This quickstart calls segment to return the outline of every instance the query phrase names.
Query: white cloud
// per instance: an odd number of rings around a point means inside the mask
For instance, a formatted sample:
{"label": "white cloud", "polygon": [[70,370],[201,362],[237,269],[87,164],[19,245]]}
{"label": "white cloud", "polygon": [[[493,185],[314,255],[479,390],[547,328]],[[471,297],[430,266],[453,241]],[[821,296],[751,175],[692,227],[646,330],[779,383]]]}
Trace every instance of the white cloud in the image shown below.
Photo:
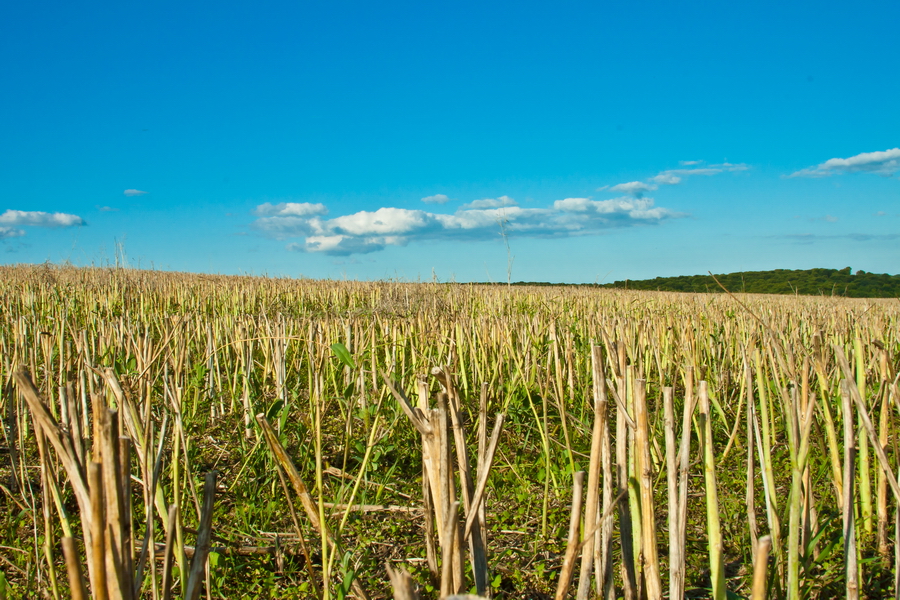
{"label": "white cloud", "polygon": [[742,164],[723,163],[697,167],[703,161],[680,161],[681,166],[690,168],[671,169],[663,171],[645,181],[635,181],[597,188],[599,192],[604,190],[625,193],[640,199],[647,192],[657,190],[660,185],[678,185],[687,177],[700,175],[709,176],[727,172],[735,172],[748,170],[749,166]]}
{"label": "white cloud", "polygon": [[320,218],[316,217],[307,218],[303,217],[287,216],[273,216],[258,218],[252,225],[252,227],[268,235],[277,239],[282,239],[306,235],[315,235],[323,231]]}
{"label": "white cloud", "polygon": [[659,189],[656,184],[637,181],[619,184],[609,187],[609,191],[626,193],[640,199],[647,191],[653,191]]}
{"label": "white cloud", "polygon": [[0,226],[0,239],[16,237],[20,237],[25,235],[25,231],[12,227],[4,226]]}
{"label": "white cloud", "polygon": [[287,246],[287,250],[312,253],[322,253],[331,255],[344,256],[355,254],[364,254],[382,250],[388,245],[403,245],[398,243],[396,238],[360,238],[342,235],[333,235],[329,236],[311,236],[306,238],[304,244],[292,243]]}
{"label": "white cloud", "polygon": [[52,228],[78,226],[87,224],[82,218],[76,215],[63,213],[49,213],[41,211],[24,211],[8,209],[0,217],[0,225],[5,226],[30,226]]}
{"label": "white cloud", "polygon": [[495,199],[492,198],[475,200],[460,207],[460,210],[497,208],[517,205],[516,201],[505,195]]}
{"label": "white cloud", "polygon": [[341,233],[358,236],[376,235],[400,235],[405,234],[428,227],[433,221],[433,215],[421,210],[412,210],[397,208],[381,208],[373,212],[363,211],[350,215],[338,217],[330,220],[330,225],[333,230]]}
{"label": "white cloud", "polygon": [[127,189],[123,192],[125,196],[130,197],[138,196],[147,194],[148,192],[136,189]]}
{"label": "white cloud", "polygon": [[586,198],[568,198],[554,202],[554,208],[560,211],[571,213],[584,213],[600,215],[621,217],[627,215],[630,219],[645,220],[658,220],[685,216],[684,214],[675,212],[661,207],[655,207],[653,198],[638,198],[623,197],[607,200],[597,201]]}
{"label": "white cloud", "polygon": [[99,205],[95,207],[101,212],[116,212],[120,209],[112,207],[108,206],[99,206]]}
{"label": "white cloud", "polygon": [[893,175],[900,171],[900,148],[888,149],[890,150],[863,153],[847,158],[832,158],[816,166],[794,172],[788,177],[825,177],[833,175],[866,172],[889,176]]}
{"label": "white cloud", "polygon": [[292,202],[273,204],[267,202],[257,206],[253,213],[259,216],[275,216],[282,217],[287,216],[306,217],[316,215],[325,215],[328,211],[326,207],[320,203],[290,203]]}
{"label": "white cloud", "polygon": [[681,182],[682,178],[667,172],[663,172],[651,178],[650,180],[656,183],[666,185],[675,185]]}
{"label": "white cloud", "polygon": [[449,197],[443,194],[437,194],[421,198],[421,201],[428,204],[444,204],[450,200]]}
{"label": "white cloud", "polygon": [[[749,166],[745,164],[733,164],[728,162],[719,164],[709,165],[705,167],[674,169],[663,171],[650,179],[657,183],[668,184],[670,185],[680,183],[684,177],[699,175],[708,176],[719,174],[725,172],[736,172],[748,170]],[[702,161],[683,161],[681,165],[693,165],[698,164]]]}
{"label": "white cloud", "polygon": [[329,219],[321,218],[324,208],[311,215],[280,214],[273,209],[256,210],[259,217],[253,224],[253,228],[270,237],[278,239],[303,238],[287,245],[288,250],[333,255],[363,254],[381,250],[389,246],[400,246],[419,241],[448,239],[463,240],[486,240],[499,239],[501,221],[507,234],[528,237],[559,237],[594,234],[606,229],[656,223],[685,215],[655,205],[653,199],[628,197],[597,201],[586,198],[568,198],[557,201],[549,208],[525,208],[518,206],[512,198],[502,196],[495,199],[483,199],[471,203],[450,214],[390,207],[383,207],[375,211],[362,211]]}

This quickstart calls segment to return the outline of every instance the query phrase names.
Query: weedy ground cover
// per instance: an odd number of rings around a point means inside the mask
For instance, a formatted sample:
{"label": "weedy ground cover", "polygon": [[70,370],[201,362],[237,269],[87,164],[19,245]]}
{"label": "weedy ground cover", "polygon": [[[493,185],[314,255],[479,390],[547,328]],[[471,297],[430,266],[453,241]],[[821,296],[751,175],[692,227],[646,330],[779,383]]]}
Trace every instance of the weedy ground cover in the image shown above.
{"label": "weedy ground cover", "polygon": [[334,282],[41,266],[0,267],[0,404],[4,425],[0,446],[0,597],[80,597],[80,593],[117,598],[219,597],[385,598],[411,590],[428,599],[468,590],[496,598],[594,597],[896,597],[898,568],[897,447],[900,301],[820,297],[676,294],[553,287],[534,288],[426,283]]}

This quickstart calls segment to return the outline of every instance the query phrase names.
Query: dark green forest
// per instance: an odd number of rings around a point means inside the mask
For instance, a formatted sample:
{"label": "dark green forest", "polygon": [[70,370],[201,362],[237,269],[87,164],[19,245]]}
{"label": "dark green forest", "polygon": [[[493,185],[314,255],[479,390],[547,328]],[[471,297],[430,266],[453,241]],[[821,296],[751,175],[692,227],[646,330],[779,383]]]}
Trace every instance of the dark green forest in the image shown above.
{"label": "dark green forest", "polygon": [[[859,270],[854,273],[850,267],[838,270],[821,268],[805,270],[781,270],[741,272],[714,275],[730,292],[741,293],[786,294],[838,296],[859,298],[868,297],[900,297],[900,275],[876,274]],[[722,289],[710,275],[693,275],[692,276],[660,277],[644,280],[627,280],[597,285],[597,287],[638,290],[710,293],[723,293]],[[527,285],[542,285],[531,283]]]}

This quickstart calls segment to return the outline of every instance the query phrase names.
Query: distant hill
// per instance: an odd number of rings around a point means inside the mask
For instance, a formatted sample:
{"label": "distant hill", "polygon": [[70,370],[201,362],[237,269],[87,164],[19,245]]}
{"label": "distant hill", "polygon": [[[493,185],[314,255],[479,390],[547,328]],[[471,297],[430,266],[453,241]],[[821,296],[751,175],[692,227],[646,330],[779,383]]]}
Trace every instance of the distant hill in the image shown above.
{"label": "distant hill", "polygon": [[[900,275],[874,274],[859,270],[853,273],[849,267],[839,270],[819,268],[806,270],[789,270],[779,269],[768,271],[741,272],[726,274],[716,274],[716,278],[731,292],[814,295],[854,297],[900,297]],[[629,280],[603,284],[598,287],[641,290],[720,293],[723,289],[708,275],[661,277],[645,280]]]}

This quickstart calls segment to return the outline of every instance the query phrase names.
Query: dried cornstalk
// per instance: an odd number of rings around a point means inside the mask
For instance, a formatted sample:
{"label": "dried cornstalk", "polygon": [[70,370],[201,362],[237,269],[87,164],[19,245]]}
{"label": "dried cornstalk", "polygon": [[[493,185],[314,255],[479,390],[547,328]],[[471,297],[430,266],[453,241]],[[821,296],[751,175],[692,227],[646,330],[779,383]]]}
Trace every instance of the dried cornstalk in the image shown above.
{"label": "dried cornstalk", "polygon": [[[601,418],[601,401],[605,401],[605,381],[602,369],[602,349],[597,346],[592,346],[593,386],[593,410],[594,420],[592,429],[591,448],[588,476],[588,486],[585,504],[585,527],[593,529],[592,540],[594,542],[582,556],[577,596],[577,600],[586,600],[590,590],[590,578],[594,556],[593,548],[598,544],[600,535],[599,527],[599,498],[602,461],[601,463],[603,425]],[[598,576],[598,588],[602,586],[601,582],[605,577]]]}
{"label": "dried cornstalk", "polygon": [[707,518],[707,526],[709,545],[710,576],[712,587],[712,597],[716,600],[726,600],[723,545],[720,522],[714,452],[711,427],[709,398],[706,381],[701,381],[699,395],[701,440],[706,492]]}
{"label": "dried cornstalk", "polygon": [[757,548],[754,553],[754,569],[751,593],[751,600],[766,600],[767,582],[768,560],[769,552],[771,548],[771,536],[765,536],[758,540]]}
{"label": "dried cornstalk", "polygon": [[650,447],[649,421],[646,400],[646,380],[636,379],[634,383],[634,397],[635,419],[637,426],[635,434],[636,474],[639,480],[640,490],[641,526],[642,540],[641,549],[643,572],[646,587],[645,592],[648,600],[661,600],[662,593],[656,535],[655,514],[653,495],[653,478]]}
{"label": "dried cornstalk", "polygon": [[560,577],[558,581],[555,598],[557,600],[564,600],[568,589],[575,566],[579,549],[578,535],[581,521],[582,498],[585,472],[580,471],[574,474],[573,493],[573,498],[570,516],[570,522],[566,552],[564,556]]}
{"label": "dried cornstalk", "polygon": [[856,447],[855,442],[855,433],[853,414],[853,407],[847,380],[841,380],[841,393],[844,427],[844,441],[843,524],[844,558],[847,600],[859,600],[859,587],[856,536],[856,528],[854,508]]}

